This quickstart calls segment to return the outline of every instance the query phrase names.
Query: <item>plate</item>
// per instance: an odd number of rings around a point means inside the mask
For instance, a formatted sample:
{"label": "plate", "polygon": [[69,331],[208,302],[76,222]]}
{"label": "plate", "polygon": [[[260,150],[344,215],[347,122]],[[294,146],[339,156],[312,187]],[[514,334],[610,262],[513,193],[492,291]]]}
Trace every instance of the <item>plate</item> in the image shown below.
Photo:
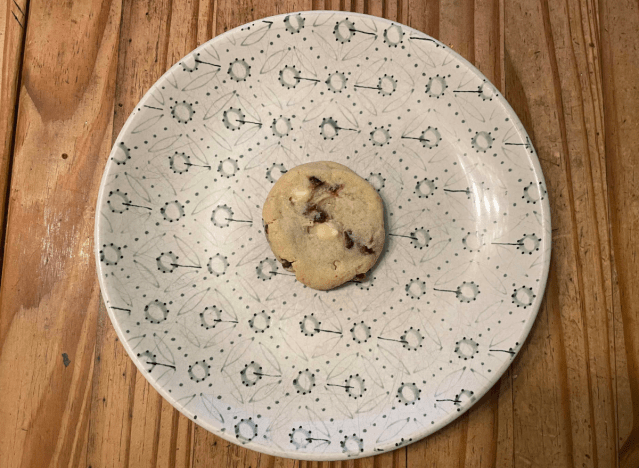
{"label": "plate", "polygon": [[[366,15],[325,11],[289,14],[256,21],[216,37],[179,61],[147,92],[120,132],[107,163],[97,205],[95,252],[102,291],[113,325],[132,360],[158,392],[194,422],[221,437],[260,452],[299,459],[330,460],[367,456],[394,449],[433,433],[465,412],[497,381],[519,351],[538,312],[548,273],[551,239],[550,212],[541,168],[528,135],[504,97],[481,73],[447,46],[407,26]],[[274,182],[292,166],[322,159],[346,164],[378,189],[386,208],[387,245],[369,280],[322,293],[302,286],[276,262],[264,235],[260,209]]]}

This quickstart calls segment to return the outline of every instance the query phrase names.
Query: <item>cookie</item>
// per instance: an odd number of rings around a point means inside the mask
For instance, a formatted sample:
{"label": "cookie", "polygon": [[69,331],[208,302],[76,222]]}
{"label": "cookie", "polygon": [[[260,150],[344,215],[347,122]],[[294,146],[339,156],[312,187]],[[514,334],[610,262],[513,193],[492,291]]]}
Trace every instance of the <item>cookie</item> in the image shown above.
{"label": "cookie", "polygon": [[295,273],[297,280],[311,288],[321,290],[330,290],[352,279],[361,280],[378,259],[383,249],[385,238],[383,202],[376,190],[366,181],[345,166],[334,162],[324,161],[300,165],[283,174],[271,190],[264,204],[262,213],[265,232],[272,250],[285,269]]}

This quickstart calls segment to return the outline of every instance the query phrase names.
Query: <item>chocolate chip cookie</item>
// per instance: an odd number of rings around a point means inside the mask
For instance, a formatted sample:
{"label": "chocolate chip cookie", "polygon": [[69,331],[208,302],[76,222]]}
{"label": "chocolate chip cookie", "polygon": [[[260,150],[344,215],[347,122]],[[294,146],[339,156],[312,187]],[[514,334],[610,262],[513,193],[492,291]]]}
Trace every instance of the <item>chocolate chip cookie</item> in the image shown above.
{"label": "chocolate chip cookie", "polygon": [[285,269],[295,273],[297,280],[314,289],[327,290],[334,288],[352,279],[361,280],[377,260],[383,248],[385,239],[383,203],[377,192],[368,182],[346,167],[338,163],[323,161],[297,166],[281,176],[270,192],[263,207],[263,222],[266,235],[273,252]]}

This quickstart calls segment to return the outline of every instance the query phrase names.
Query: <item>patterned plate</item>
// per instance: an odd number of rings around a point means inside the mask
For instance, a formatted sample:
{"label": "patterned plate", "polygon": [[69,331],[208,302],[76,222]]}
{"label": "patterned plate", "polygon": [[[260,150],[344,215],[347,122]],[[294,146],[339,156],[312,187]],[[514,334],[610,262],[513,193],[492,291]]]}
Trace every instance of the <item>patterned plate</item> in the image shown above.
{"label": "patterned plate", "polygon": [[[234,29],[201,46],[170,69],[145,95],[119,134],[106,167],[97,206],[96,253],[101,287],[114,327],[135,364],[157,390],[187,417],[219,436],[261,452],[300,459],[327,460],[366,456],[400,447],[436,431],[470,408],[500,377],[525,341],[541,302],[549,266],[551,229],[549,206],[539,161],[522,125],[501,94],[474,67],[445,45],[411,28],[379,18],[351,13],[309,12],[271,17]],[[387,248],[367,281],[322,293],[302,286],[278,264],[268,246],[261,222],[261,206],[277,177],[298,164],[328,159],[347,165],[377,188],[386,205]]]}

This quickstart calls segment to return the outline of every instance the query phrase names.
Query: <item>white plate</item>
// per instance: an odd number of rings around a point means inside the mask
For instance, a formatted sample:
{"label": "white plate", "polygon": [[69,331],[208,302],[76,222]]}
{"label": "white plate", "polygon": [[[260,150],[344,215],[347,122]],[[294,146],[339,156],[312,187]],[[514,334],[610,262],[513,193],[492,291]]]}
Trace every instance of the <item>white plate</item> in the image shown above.
{"label": "white plate", "polygon": [[[370,16],[332,12],[308,12],[273,17],[236,28],[204,44],[171,68],[146,94],[124,126],[114,146],[104,174],[97,207],[96,252],[101,288],[115,329],[131,358],[161,395],[198,424],[223,438],[265,453],[302,459],[327,460],[366,456],[393,449],[429,435],[462,414],[498,380],[517,353],[530,330],[541,301],[549,267],[551,231],[549,207],[541,169],[533,147],[518,118],[499,92],[474,67],[442,43],[406,26]],[[329,159],[346,165],[373,184],[385,200],[388,246],[367,282],[320,293],[302,286],[276,262],[263,233],[260,207],[279,174],[298,164]]]}

